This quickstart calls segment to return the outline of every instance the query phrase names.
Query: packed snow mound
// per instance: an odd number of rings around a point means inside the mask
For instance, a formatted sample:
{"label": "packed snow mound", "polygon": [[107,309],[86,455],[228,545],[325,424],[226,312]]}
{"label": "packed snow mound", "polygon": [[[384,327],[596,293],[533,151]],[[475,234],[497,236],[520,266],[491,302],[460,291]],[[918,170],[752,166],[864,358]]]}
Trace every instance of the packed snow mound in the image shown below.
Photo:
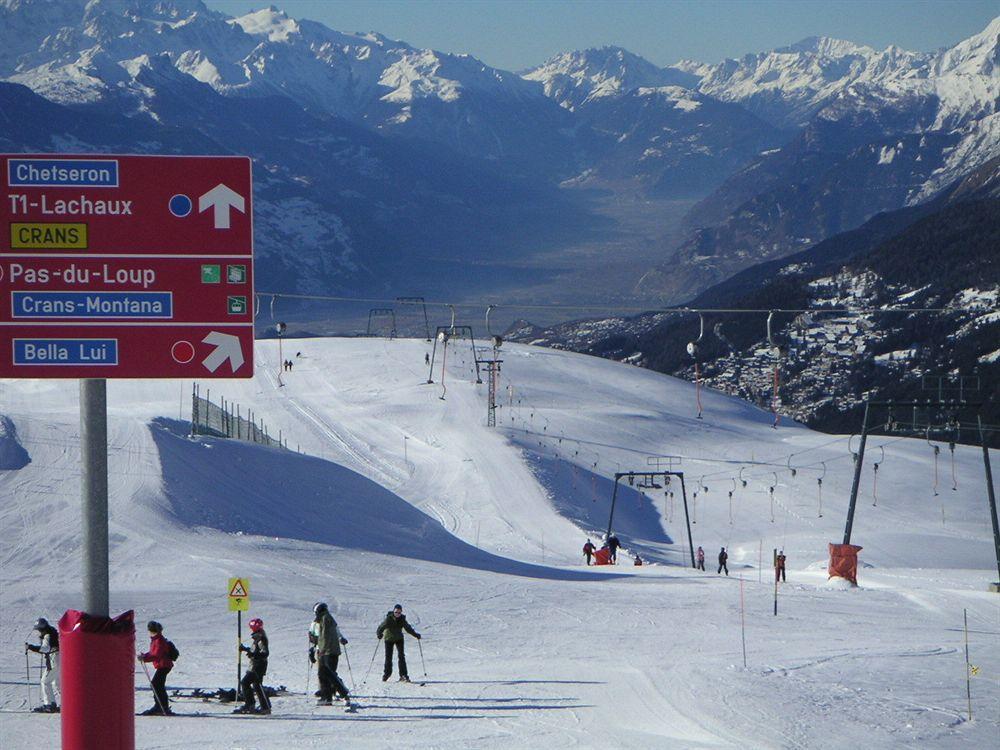
{"label": "packed snow mound", "polygon": [[12,420],[7,416],[0,414],[0,470],[15,470],[20,469],[30,463],[31,459],[28,453],[19,442],[16,428]]}
{"label": "packed snow mound", "polygon": [[235,441],[188,438],[190,424],[166,419],[156,419],[151,427],[164,477],[163,492],[175,520],[186,526],[212,528],[225,533],[306,541],[335,547],[531,577],[577,580],[594,579],[594,575],[524,564],[484,552],[446,532],[441,523],[369,479],[339,465],[309,456]]}

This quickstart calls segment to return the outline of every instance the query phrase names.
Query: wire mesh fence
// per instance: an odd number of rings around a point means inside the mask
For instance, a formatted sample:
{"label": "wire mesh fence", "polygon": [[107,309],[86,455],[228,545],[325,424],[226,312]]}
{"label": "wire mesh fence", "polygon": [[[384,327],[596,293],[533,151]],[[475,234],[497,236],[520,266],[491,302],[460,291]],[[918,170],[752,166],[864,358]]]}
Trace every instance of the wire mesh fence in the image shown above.
{"label": "wire mesh fence", "polygon": [[287,441],[279,431],[277,437],[271,435],[262,419],[258,420],[252,410],[243,410],[240,405],[220,397],[220,405],[210,400],[210,391],[207,389],[203,398],[199,384],[193,384],[192,395],[192,434],[235,439],[278,448],[287,449]]}

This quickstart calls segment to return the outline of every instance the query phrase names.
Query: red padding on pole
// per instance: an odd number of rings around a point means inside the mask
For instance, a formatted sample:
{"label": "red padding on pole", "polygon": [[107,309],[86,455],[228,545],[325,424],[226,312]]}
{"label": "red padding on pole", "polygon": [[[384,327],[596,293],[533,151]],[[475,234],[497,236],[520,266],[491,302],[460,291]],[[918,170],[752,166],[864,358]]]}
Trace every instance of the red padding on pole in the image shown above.
{"label": "red padding on pole", "polygon": [[135,712],[134,689],[135,634],[133,610],[113,618],[97,617],[75,610],[68,610],[59,621],[62,707],[61,712],[62,750],[135,750],[134,716]]}
{"label": "red padding on pole", "polygon": [[863,547],[850,544],[840,544],[828,543],[830,558],[828,573],[831,578],[836,576],[844,578],[857,586],[857,554]]}

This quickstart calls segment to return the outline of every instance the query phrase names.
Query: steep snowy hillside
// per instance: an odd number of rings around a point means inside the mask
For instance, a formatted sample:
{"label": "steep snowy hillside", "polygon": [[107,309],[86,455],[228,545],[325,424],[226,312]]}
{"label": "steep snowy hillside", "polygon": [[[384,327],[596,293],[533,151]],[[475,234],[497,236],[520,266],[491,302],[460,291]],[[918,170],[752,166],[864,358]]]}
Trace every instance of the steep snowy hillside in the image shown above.
{"label": "steep snowy hillside", "polygon": [[[474,384],[471,355],[456,338],[428,384],[422,341],[309,339],[283,342],[296,363],[279,388],[277,342],[258,342],[256,379],[203,384],[202,395],[239,402],[287,438],[292,451],[186,436],[190,382],[114,381],[108,384],[113,610],[136,608],[139,622],[156,617],[183,654],[167,683],[173,689],[214,688],[234,681],[233,619],[224,602],[229,575],[250,577],[253,616],[263,617],[272,643],[267,683],[288,685],[270,717],[231,717],[228,706],[179,697],[173,707],[191,718],[137,718],[137,747],[310,747],[336,739],[351,746],[560,747],[825,748],[850,742],[873,748],[987,746],[998,731],[1000,652],[995,646],[1000,604],[984,587],[995,574],[979,451],[959,446],[955,458],[956,489],[933,495],[931,451],[923,440],[872,439],[868,448],[884,448],[875,507],[866,487],[853,529],[863,565],[857,590],[826,583],[826,543],[840,538],[852,469],[847,437],[823,436],[791,423],[772,430],[768,414],[715,392],[704,393],[705,419],[692,418],[690,384],[606,360],[505,344],[496,429],[485,427],[485,385]],[[78,605],[78,421],[76,384],[71,381],[1,381],[0,405],[31,462],[0,471],[0,583],[0,728],[5,749],[57,745],[58,717],[27,715],[21,644],[34,618]],[[678,480],[659,488],[622,487],[617,497],[614,526],[627,548],[618,568],[583,568],[580,546],[607,525],[613,471],[646,469],[669,454],[686,476],[693,543],[706,547],[709,572],[692,571]],[[357,715],[312,705],[305,636],[313,601],[328,601],[350,643],[340,670],[360,706]],[[382,683],[368,665],[380,655],[374,626],[396,600],[402,603],[423,641],[408,644],[410,673],[427,684]],[[983,675],[973,681],[973,722],[966,721],[962,609],[968,610],[971,659]],[[776,617],[769,557],[775,547],[788,554],[788,582],[780,585]],[[723,544],[730,550],[729,577],[715,575],[714,553]],[[151,699],[138,672],[138,709]],[[648,563],[639,569],[627,563],[637,551]],[[741,647],[741,620],[745,620],[746,668]]]}

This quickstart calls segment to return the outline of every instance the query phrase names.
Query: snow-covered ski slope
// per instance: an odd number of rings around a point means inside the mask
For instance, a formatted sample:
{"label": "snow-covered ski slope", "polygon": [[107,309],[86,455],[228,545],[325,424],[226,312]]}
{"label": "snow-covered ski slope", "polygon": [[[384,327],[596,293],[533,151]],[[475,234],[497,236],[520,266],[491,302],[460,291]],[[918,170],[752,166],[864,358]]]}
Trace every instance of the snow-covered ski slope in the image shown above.
{"label": "snow-covered ski slope", "polygon": [[[283,684],[296,694],[275,700],[271,718],[235,716],[218,704],[178,699],[175,710],[210,715],[185,719],[137,718],[137,745],[142,748],[468,747],[775,748],[938,748],[995,746],[1000,730],[1000,597],[985,590],[995,575],[981,451],[959,446],[953,487],[948,445],[942,445],[935,497],[933,450],[924,440],[870,439],[853,542],[863,545],[860,588],[832,586],[825,575],[828,541],[841,541],[852,469],[847,438],[818,434],[786,421],[771,430],[771,415],[714,392],[703,393],[704,419],[696,420],[694,386],[634,367],[568,353],[515,345],[503,347],[497,430],[486,427],[486,384],[475,385],[469,346],[450,345],[443,387],[439,360],[429,385],[422,340],[314,339],[283,342],[295,365],[278,388],[278,342],[258,341],[255,380],[202,382],[202,390],[249,408],[302,453],[188,436],[191,382],[109,381],[112,609],[160,620],[183,654],[167,683],[172,688],[214,688],[235,682],[234,615],[225,611],[227,577],[250,577],[253,615],[264,619],[273,649],[267,684]],[[78,400],[76,381],[2,381],[0,403],[32,461],[22,468],[0,471],[0,747],[58,747],[59,718],[26,714],[23,643],[36,616],[54,617],[80,603]],[[644,470],[656,455],[683,455],[696,544],[705,547],[708,573],[689,570],[682,507],[661,489],[619,491],[615,527],[626,547],[654,564],[587,570],[580,547],[606,527],[614,471]],[[326,600],[351,643],[340,671],[361,704],[356,714],[316,706],[307,694],[306,628],[315,601]],[[381,652],[364,685],[380,618],[398,600],[423,638],[426,686],[380,682]],[[776,546],[788,554],[788,576],[774,617],[770,556]],[[969,615],[974,722],[966,721],[963,607]],[[739,576],[744,580],[747,669],[741,651]],[[730,547],[730,577],[714,574],[719,546]],[[407,643],[411,677],[424,679],[420,650]],[[137,671],[137,709],[152,703],[142,672]],[[870,460],[880,460],[876,507]],[[816,490],[824,463],[822,518]]]}

